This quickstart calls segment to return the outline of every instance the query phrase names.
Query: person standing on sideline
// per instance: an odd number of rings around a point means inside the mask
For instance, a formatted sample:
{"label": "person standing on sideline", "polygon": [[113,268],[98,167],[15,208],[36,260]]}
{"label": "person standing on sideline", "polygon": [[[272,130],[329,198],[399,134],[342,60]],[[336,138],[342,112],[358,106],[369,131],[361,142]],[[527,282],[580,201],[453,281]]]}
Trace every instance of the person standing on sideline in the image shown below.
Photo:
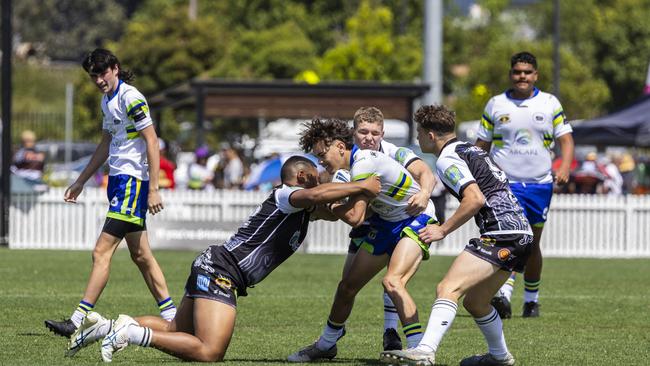
{"label": "person standing on sideline", "polygon": [[[551,94],[540,91],[535,85],[538,78],[537,63],[535,56],[527,52],[521,52],[512,56],[510,74],[511,88],[489,100],[482,116],[478,132],[476,145],[486,151],[506,174],[510,183],[510,188],[517,198],[533,228],[534,239],[531,254],[528,260],[524,274],[525,293],[522,317],[539,317],[539,307],[538,300],[542,269],[542,256],[540,243],[552,196],[554,179],[551,167],[552,160],[551,151],[554,141],[559,142],[562,162],[555,176],[555,182],[561,185],[569,182],[570,168],[574,153],[574,144],[571,127],[557,98]],[[494,297],[493,304],[497,309],[501,318],[510,318],[512,313],[510,304],[515,278],[514,273]]]}
{"label": "person standing on sideline", "polygon": [[13,156],[11,168],[11,172],[31,182],[42,182],[45,160],[45,154],[37,151],[35,147],[36,141],[36,134],[30,130],[24,130],[21,134],[21,147]]}
{"label": "person standing on sideline", "polygon": [[455,260],[436,289],[437,296],[432,308],[426,330],[419,344],[415,347],[403,350],[381,352],[381,362],[403,365],[434,366],[435,356],[440,343],[456,317],[458,302],[464,295],[463,306],[468,311],[483,334],[488,346],[488,353],[467,357],[460,362],[461,366],[515,365],[515,360],[507,348],[503,331],[503,324],[496,310],[490,303],[494,294],[509,276],[512,271],[522,272],[530,251],[533,238],[531,228],[517,200],[510,189],[506,175],[492,160],[485,151],[467,142],[457,141],[455,133],[455,113],[440,105],[428,105],[418,109],[414,118],[417,125],[417,137],[423,152],[437,155],[436,168],[438,176],[451,194],[460,201],[459,208],[441,225],[428,225],[418,232],[420,240],[428,244],[443,239],[473,217],[479,229],[480,238],[472,238]]}
{"label": "person standing on sideline", "polygon": [[177,166],[171,160],[167,159],[166,154],[168,150],[165,141],[159,137],[159,142],[160,154],[159,158],[160,162],[159,183],[160,188],[168,189],[173,190],[175,187],[175,181],[174,172]]}
{"label": "person standing on sideline", "polygon": [[163,205],[158,186],[159,172],[159,143],[145,98],[135,87],[127,84],[133,77],[132,73],[122,68],[116,56],[106,49],[96,49],[86,55],[82,62],[83,68],[103,94],[101,105],[103,115],[102,138],[90,161],[76,180],[64,193],[64,201],[75,204],[86,182],[107,159],[110,170],[107,194],[110,204],[105,222],[92,253],[93,265],[83,297],[69,319],[63,321],[45,320],[45,326],[58,335],[69,337],[77,330],[85,317],[94,307],[108,281],[112,256],[120,242],[125,238],[133,261],[138,267],[159,308],[161,317],[170,322],[176,314],[176,308],[169,294],[165,278],[150,248],[146,228],[146,210],[154,215],[162,211]]}

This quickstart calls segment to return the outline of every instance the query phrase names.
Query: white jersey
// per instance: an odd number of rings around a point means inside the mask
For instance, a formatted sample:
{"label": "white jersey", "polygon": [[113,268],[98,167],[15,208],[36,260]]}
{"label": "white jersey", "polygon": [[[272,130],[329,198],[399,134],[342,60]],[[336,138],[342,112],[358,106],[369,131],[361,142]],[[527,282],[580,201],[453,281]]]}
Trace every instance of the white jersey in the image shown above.
{"label": "white jersey", "polygon": [[[408,204],[408,199],[420,191],[420,187],[407,170],[395,160],[380,152],[369,150],[361,150],[354,146],[351,155],[350,173],[353,181],[357,181],[362,180],[374,175],[379,177],[381,184],[381,192],[369,203],[372,210],[384,220],[393,222],[403,220],[411,217],[406,211]],[[427,208],[423,213],[435,218],[435,210],[433,205],[430,200]]]}
{"label": "white jersey", "polygon": [[416,160],[420,159],[413,151],[407,148],[403,147],[399,147],[389,142],[382,140],[379,147],[379,151],[387,155],[391,158],[395,160],[401,165],[406,168],[407,168],[409,164]]}
{"label": "white jersey", "polygon": [[142,180],[149,180],[146,146],[146,142],[140,135],[139,131],[153,124],[145,98],[136,88],[120,80],[116,91],[110,99],[106,93],[102,99],[101,105],[103,116],[103,130],[108,131],[112,137],[110,145],[108,163],[110,169],[109,176],[123,174],[129,175]]}
{"label": "white jersey", "polygon": [[497,164],[504,170],[510,182],[535,183],[552,183],[551,167],[552,161],[550,152],[555,139],[572,131],[571,127],[566,119],[562,106],[556,97],[551,94],[543,92],[536,88],[532,97],[525,99],[514,99],[508,91],[491,98],[485,108],[477,136],[481,140],[492,143],[490,155]]}

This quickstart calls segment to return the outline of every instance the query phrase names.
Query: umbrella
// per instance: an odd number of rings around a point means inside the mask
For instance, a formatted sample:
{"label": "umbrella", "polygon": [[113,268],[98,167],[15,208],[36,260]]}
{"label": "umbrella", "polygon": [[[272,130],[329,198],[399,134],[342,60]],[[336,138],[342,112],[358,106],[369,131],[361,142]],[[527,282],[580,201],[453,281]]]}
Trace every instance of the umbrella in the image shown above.
{"label": "umbrella", "polygon": [[284,155],[276,157],[263,161],[254,168],[244,185],[244,190],[252,190],[263,184],[268,183],[275,184],[281,182],[281,168],[284,162],[290,157],[296,155],[304,156],[308,158],[318,165],[317,159],[313,155],[301,154],[284,154]]}

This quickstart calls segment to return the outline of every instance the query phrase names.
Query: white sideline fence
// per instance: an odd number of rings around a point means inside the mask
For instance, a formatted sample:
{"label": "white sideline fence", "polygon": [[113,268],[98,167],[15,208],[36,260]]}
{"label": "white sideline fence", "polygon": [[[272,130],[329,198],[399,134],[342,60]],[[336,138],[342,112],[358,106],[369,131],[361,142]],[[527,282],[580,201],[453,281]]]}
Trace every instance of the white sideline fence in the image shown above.
{"label": "white sideline fence", "polygon": [[[542,240],[542,250],[546,257],[650,257],[650,196],[554,195]],[[86,188],[75,205],[63,202],[64,189],[50,189],[46,194],[13,194],[10,212],[10,226],[9,247],[17,249],[73,249],[88,250],[92,249],[103,224],[108,205],[105,190],[98,188]],[[156,230],[163,231],[175,222],[181,226],[191,221],[194,234],[211,233],[210,228],[220,226],[221,242],[268,196],[264,193],[229,190],[210,191],[162,191],[165,209],[156,216],[148,215],[147,224],[150,229],[151,244],[154,249],[161,248],[153,238]],[[347,252],[349,227],[340,222],[315,221],[311,223],[307,237],[301,250],[308,253],[325,253],[338,254]],[[472,220],[439,243],[432,245],[431,254],[456,255],[463,249],[469,238],[478,236],[478,231]],[[164,248],[185,249],[201,249],[207,245],[183,238]],[[447,202],[447,218],[459,204],[449,195]],[[197,232],[193,224],[203,225],[206,229]],[[228,229],[223,229],[223,223],[229,223]]]}

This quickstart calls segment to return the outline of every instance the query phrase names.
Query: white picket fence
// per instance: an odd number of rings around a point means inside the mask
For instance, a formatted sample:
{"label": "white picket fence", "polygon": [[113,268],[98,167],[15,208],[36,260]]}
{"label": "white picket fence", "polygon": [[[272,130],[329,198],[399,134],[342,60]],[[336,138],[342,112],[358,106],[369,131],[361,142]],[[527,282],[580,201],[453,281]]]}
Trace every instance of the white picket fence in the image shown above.
{"label": "white picket fence", "polygon": [[[544,256],[567,257],[650,257],[650,196],[623,196],[619,197],[584,195],[555,195],[552,204],[542,241]],[[104,190],[87,188],[76,204],[63,203],[63,189],[52,189],[41,195],[13,195],[10,216],[10,248],[31,249],[92,249],[102,226],[107,208],[107,200]],[[266,198],[265,193],[223,190],[209,192],[201,191],[163,191],[165,209],[161,214],[147,218],[151,230],[174,221],[204,224],[207,231],[217,223],[231,222],[233,229],[250,214],[254,208]],[[347,249],[349,227],[339,222],[312,222],[302,250],[308,253],[345,253]],[[472,220],[441,242],[432,246],[432,254],[455,255],[461,251],[469,238],[478,236],[478,232]],[[181,240],[173,247],[198,249],[191,240]],[[451,214],[458,204],[451,196],[448,201],[447,216]],[[156,249],[156,243],[152,239],[152,247]]]}

